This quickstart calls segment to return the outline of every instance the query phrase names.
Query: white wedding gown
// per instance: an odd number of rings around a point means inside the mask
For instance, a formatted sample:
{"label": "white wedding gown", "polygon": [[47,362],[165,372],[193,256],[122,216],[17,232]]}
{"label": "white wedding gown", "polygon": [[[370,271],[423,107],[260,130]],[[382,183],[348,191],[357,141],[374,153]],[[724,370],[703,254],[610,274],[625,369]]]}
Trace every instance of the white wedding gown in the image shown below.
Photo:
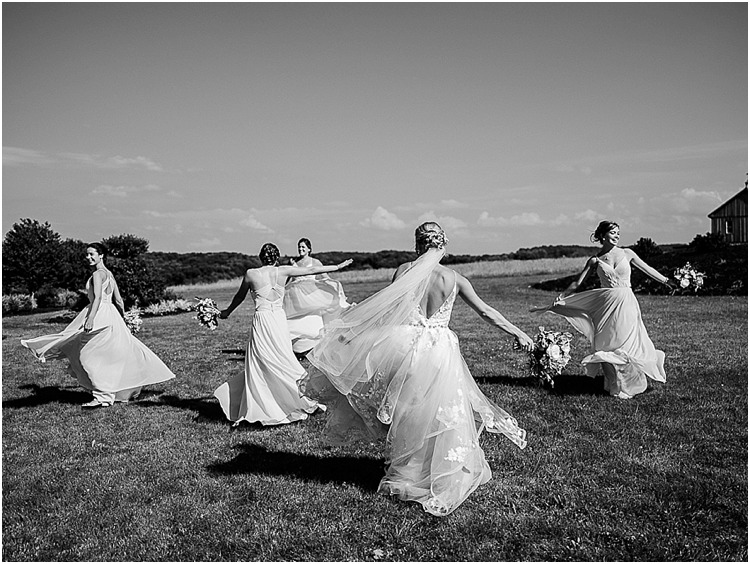
{"label": "white wedding gown", "polygon": [[575,329],[587,337],[591,345],[591,354],[582,360],[590,377],[598,376],[600,367],[604,374],[605,391],[622,399],[629,399],[647,389],[647,378],[662,382],[666,381],[664,366],[664,352],[656,349],[647,332],[642,320],[640,307],[630,285],[631,267],[627,255],[623,254],[613,266],[597,258],[597,271],[602,287],[570,295],[560,303],[535,310],[554,313],[565,317]]}
{"label": "white wedding gown", "polygon": [[[381,294],[384,307],[392,299],[386,292],[397,289],[399,279],[389,287],[342,314],[341,331],[333,323],[323,341],[307,356],[313,364],[301,384],[306,393],[328,403],[326,434],[331,443],[342,444],[385,439],[386,472],[377,491],[422,504],[425,511],[438,516],[449,515],[479,486],[491,479],[491,471],[478,440],[483,430],[503,434],[522,449],[526,446],[526,434],[511,416],[487,398],[477,386],[460,352],[457,337],[448,327],[457,292],[456,285],[441,307],[428,318],[419,307],[420,294],[406,290],[404,299],[410,308],[398,324],[381,331],[377,314],[372,315],[373,325],[367,328],[367,323],[347,325],[346,320]],[[352,362],[339,362],[349,356],[348,348],[356,348],[359,340],[366,341],[361,353],[351,355]],[[424,255],[415,262],[432,260]],[[336,364],[348,367],[340,372]]]}
{"label": "white wedding gown", "polygon": [[282,306],[284,287],[274,283],[252,292],[256,307],[252,322],[249,340],[246,350],[244,372],[235,374],[214,392],[227,418],[234,422],[258,422],[264,425],[276,425],[306,419],[308,414],[326,407],[301,395],[298,388],[298,381],[306,372],[293,353],[285,316]]}

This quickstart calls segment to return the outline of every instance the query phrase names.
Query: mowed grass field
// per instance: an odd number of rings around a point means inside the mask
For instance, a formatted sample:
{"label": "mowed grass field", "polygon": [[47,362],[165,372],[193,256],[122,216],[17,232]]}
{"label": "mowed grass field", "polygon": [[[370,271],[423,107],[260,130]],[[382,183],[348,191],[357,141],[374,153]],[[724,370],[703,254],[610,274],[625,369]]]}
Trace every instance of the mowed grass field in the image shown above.
{"label": "mowed grass field", "polygon": [[[419,505],[386,498],[375,492],[384,465],[380,451],[373,444],[351,449],[326,448],[320,439],[326,417],[320,413],[303,422],[267,428],[245,424],[233,430],[211,393],[234,372],[243,370],[243,353],[252,311],[250,299],[214,332],[202,329],[190,314],[146,319],[139,337],[171,367],[178,379],[147,389],[138,402],[85,412],[79,406],[89,397],[66,372],[64,362],[40,363],[18,343],[20,338],[56,332],[64,326],[53,313],[3,318],[3,501],[3,561],[101,560],[106,561],[380,561],[612,561],[747,561],[747,383],[747,297],[638,296],[646,325],[656,346],[665,351],[668,381],[627,402],[603,394],[600,380],[584,378],[580,361],[588,349],[582,337],[575,336],[573,359],[552,391],[526,377],[525,361],[508,336],[485,324],[459,300],[451,323],[471,371],[485,393],[515,416],[528,433],[529,446],[522,452],[501,436],[482,434],[482,444],[494,475],[453,514],[441,519],[424,513]],[[555,295],[527,287],[541,276],[474,278],[479,295],[532,335],[539,325],[568,331],[563,319],[528,313],[529,307],[549,302]],[[361,301],[386,282],[349,282],[344,285],[350,300]],[[226,306],[234,292],[234,287],[206,294]]]}

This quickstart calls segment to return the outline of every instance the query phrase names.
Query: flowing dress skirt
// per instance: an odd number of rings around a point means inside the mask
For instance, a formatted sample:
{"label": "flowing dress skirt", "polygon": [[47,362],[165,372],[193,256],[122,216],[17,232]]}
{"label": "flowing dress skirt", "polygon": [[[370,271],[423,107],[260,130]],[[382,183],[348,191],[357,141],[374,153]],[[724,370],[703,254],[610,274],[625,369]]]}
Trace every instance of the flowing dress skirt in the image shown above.
{"label": "flowing dress skirt", "polygon": [[605,379],[605,389],[612,395],[626,399],[647,390],[647,377],[660,382],[665,382],[664,353],[656,349],[647,332],[642,320],[640,306],[630,287],[616,287],[589,290],[566,297],[563,303],[542,309],[565,317],[575,329],[587,337],[591,345],[592,354],[582,359],[590,377],[597,376],[601,364]]}
{"label": "flowing dress skirt", "polygon": [[479,443],[479,436],[484,429],[505,435],[522,448],[526,446],[525,433],[511,416],[488,399],[476,385],[460,352],[457,337],[448,329],[405,325],[395,329],[390,337],[376,345],[367,358],[369,379],[356,385],[348,396],[340,394],[321,371],[312,366],[301,385],[305,393],[327,402],[330,410],[326,428],[327,439],[334,444],[346,444],[362,440],[385,439],[387,470],[377,491],[422,504],[424,510],[439,517],[451,513],[480,485],[490,480],[492,474]]}
{"label": "flowing dress skirt", "polygon": [[303,276],[290,279],[286,286],[283,304],[287,319],[289,332],[292,342],[294,353],[303,353],[313,348],[318,341],[326,323],[333,318],[343,309],[349,307],[341,283],[331,278],[317,279],[313,276]]}
{"label": "flowing dress skirt", "polygon": [[130,332],[116,308],[111,302],[102,301],[94,321],[93,330],[86,334],[83,330],[88,308],[81,311],[77,316],[62,332],[21,341],[22,345],[30,350],[42,361],[66,358],[69,362],[69,371],[85,389],[97,393],[114,394],[114,401],[127,401],[138,395],[142,386],[163,382],[176,377],[169,368],[147,347]]}
{"label": "flowing dress skirt", "polygon": [[253,317],[250,338],[246,349],[244,373],[237,373],[213,392],[228,420],[235,422],[245,421],[271,425],[289,423],[307,418],[308,414],[325,407],[301,395],[298,388],[298,380],[306,373],[294,355],[289,338],[284,311],[278,307],[274,309],[257,309]]}

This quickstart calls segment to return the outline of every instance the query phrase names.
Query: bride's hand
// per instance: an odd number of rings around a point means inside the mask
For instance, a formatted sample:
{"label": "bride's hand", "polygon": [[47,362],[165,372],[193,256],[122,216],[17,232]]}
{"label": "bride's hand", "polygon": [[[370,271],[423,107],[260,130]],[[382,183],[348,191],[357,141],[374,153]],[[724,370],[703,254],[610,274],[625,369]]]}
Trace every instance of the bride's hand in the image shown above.
{"label": "bride's hand", "polygon": [[349,266],[353,261],[352,259],[348,259],[338,264],[337,267],[339,270],[346,267],[347,266]]}

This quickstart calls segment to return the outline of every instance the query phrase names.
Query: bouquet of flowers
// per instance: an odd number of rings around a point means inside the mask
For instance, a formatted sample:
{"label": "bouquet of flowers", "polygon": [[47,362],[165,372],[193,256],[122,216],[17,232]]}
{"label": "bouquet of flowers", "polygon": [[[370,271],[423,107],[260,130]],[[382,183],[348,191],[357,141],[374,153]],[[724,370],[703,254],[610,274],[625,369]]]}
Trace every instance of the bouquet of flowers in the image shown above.
{"label": "bouquet of flowers", "polygon": [[541,325],[535,339],[535,348],[529,352],[529,367],[532,375],[538,378],[544,383],[548,383],[550,387],[554,387],[554,377],[560,374],[570,360],[571,343],[573,336],[568,332],[547,331]]}
{"label": "bouquet of flowers", "polygon": [[198,320],[201,325],[211,330],[215,330],[218,325],[218,319],[220,312],[215,301],[209,298],[203,298],[195,297],[198,302],[195,308],[197,313],[196,319]]}
{"label": "bouquet of flowers", "polygon": [[124,313],[124,320],[126,327],[130,330],[131,334],[136,334],[140,331],[142,324],[142,320],[140,316],[140,308],[133,308]]}
{"label": "bouquet of flowers", "polygon": [[692,287],[695,292],[696,292],[703,286],[705,274],[697,271],[687,262],[683,267],[679,268],[674,271],[674,276],[677,280],[681,288],[686,290]]}

